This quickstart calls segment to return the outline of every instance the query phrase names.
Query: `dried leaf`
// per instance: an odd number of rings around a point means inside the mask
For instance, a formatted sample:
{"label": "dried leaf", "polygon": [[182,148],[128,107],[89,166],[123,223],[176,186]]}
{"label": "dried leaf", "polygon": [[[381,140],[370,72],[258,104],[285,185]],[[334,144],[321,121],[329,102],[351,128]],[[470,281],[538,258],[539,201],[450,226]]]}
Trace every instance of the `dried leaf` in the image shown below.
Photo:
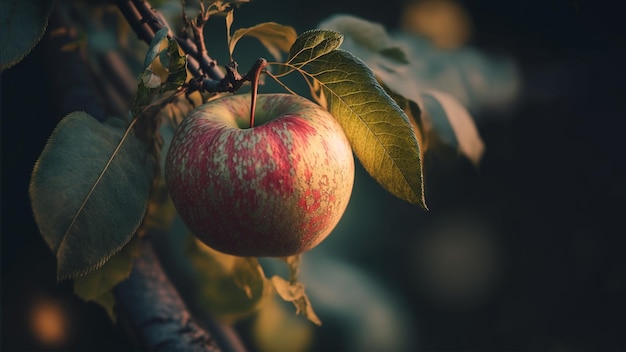
{"label": "dried leaf", "polygon": [[273,22],[266,22],[247,28],[242,28],[235,31],[229,41],[229,51],[232,58],[232,54],[237,43],[242,37],[249,36],[257,38],[266,48],[273,57],[278,61],[282,61],[282,56],[281,52],[287,53],[297,38],[297,33],[293,27],[283,25]]}
{"label": "dried leaf", "polygon": [[291,283],[279,276],[274,275],[270,280],[279,296],[285,301],[293,303],[296,309],[296,314],[300,314],[302,315],[316,325],[321,326],[321,321],[314,311],[308,297],[305,292],[303,284],[299,282]]}

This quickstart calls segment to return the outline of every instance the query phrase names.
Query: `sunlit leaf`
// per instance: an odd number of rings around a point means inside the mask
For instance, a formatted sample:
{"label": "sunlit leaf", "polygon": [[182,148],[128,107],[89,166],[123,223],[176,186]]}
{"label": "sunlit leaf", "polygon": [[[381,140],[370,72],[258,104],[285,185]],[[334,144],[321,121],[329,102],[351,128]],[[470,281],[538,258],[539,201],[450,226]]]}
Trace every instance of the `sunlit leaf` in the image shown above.
{"label": "sunlit leaf", "polygon": [[113,321],[115,321],[114,307],[115,300],[111,291],[115,286],[129,277],[131,272],[133,261],[138,255],[138,248],[139,239],[136,235],[120,252],[110,258],[102,267],[87,275],[74,279],[74,291],[77,296],[86,301],[93,301],[101,305],[107,312]]}
{"label": "sunlit leaf", "polygon": [[35,165],[31,178],[29,192],[35,220],[44,239],[57,258],[57,276],[59,280],[78,277],[100,268],[130,240],[139,226],[146,210],[154,168],[154,161],[148,154],[148,147],[131,134],[125,134],[125,130],[103,124],[84,112],[74,112],[65,117],[56,127]]}
{"label": "sunlit leaf", "polygon": [[187,255],[194,269],[194,273],[199,292],[197,299],[202,307],[211,314],[227,321],[233,322],[254,312],[261,307],[262,303],[272,295],[271,286],[256,258],[245,258],[232,256],[216,251],[194,239],[189,245]]}
{"label": "sunlit leaf", "polygon": [[237,43],[242,37],[249,36],[257,38],[266,48],[273,57],[279,62],[282,58],[281,52],[287,53],[296,39],[298,37],[294,27],[282,25],[274,22],[266,22],[247,28],[242,28],[235,31],[229,41],[229,52],[232,54]]}
{"label": "sunlit leaf", "polygon": [[398,105],[405,113],[409,119],[419,143],[421,154],[422,152],[422,158],[428,147],[426,131],[422,118],[422,111],[417,103],[409,99],[394,91],[383,83],[380,80],[379,82],[383,88]]}
{"label": "sunlit leaf", "polygon": [[[300,67],[304,64],[313,60],[338,48],[341,44],[343,40],[343,36],[339,33],[331,31],[315,29],[304,32],[295,41],[289,51],[289,55],[287,63],[291,67]],[[288,71],[288,67],[284,67],[279,73]]]}
{"label": "sunlit leaf", "polygon": [[328,109],[341,125],[355,153],[368,173],[389,192],[406,201],[426,207],[424,194],[420,147],[408,117],[403,111],[378,83],[370,69],[361,61],[346,51],[334,50],[307,63],[303,68],[310,77],[320,82],[328,104]]}
{"label": "sunlit leaf", "polygon": [[299,282],[291,282],[286,280],[279,276],[275,275],[270,280],[279,296],[285,301],[293,303],[296,309],[296,314],[300,314],[302,315],[313,323],[319,326],[321,325],[321,321],[314,311],[308,297],[305,292],[304,285]]}
{"label": "sunlit leaf", "polygon": [[54,0],[2,0],[0,3],[0,41],[2,48],[0,51],[0,72],[16,64],[26,56],[42,38],[48,23],[48,19],[53,9]]}

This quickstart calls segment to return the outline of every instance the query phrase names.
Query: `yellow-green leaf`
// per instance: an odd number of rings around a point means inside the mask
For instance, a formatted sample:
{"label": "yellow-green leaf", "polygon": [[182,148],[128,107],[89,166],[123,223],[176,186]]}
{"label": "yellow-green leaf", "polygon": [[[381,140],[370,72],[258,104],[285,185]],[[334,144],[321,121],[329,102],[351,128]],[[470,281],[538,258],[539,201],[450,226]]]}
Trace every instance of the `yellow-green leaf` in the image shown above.
{"label": "yellow-green leaf", "polygon": [[116,285],[128,278],[131,272],[133,261],[138,255],[138,246],[139,240],[136,235],[120,252],[112,257],[99,269],[85,276],[74,279],[74,291],[77,296],[86,301],[93,301],[101,305],[107,312],[113,321],[115,321],[114,307],[115,301],[112,290]]}
{"label": "yellow-green leaf", "polygon": [[342,34],[332,31],[316,29],[303,32],[295,41],[289,51],[289,57],[286,63],[289,66],[281,66],[279,73],[288,72],[290,67],[298,68],[311,61],[338,48],[344,39]]}
{"label": "yellow-green leaf", "polygon": [[422,112],[418,104],[414,101],[409,99],[394,91],[383,83],[382,81],[378,80],[383,88],[405,113],[409,119],[419,143],[422,159],[428,147],[428,142],[427,134],[422,117]]}
{"label": "yellow-green leaf", "polygon": [[305,75],[319,82],[325,96],[328,109],[341,125],[355,153],[366,170],[385,189],[403,200],[426,207],[424,196],[423,175],[421,164],[421,155],[419,143],[408,118],[404,112],[379,84],[371,71],[362,61],[344,50],[334,50],[306,63],[302,69]]}
{"label": "yellow-green leaf", "polygon": [[233,322],[254,312],[260,307],[264,301],[272,295],[271,285],[266,278],[262,268],[256,258],[245,258],[228,255],[214,250],[195,239],[190,242],[187,252],[188,257],[194,269],[195,281],[198,287],[199,293],[197,298],[203,308],[211,314],[227,321]]}
{"label": "yellow-green leaf", "polygon": [[297,38],[297,33],[293,27],[283,25],[273,22],[265,22],[252,27],[245,28],[241,28],[235,31],[229,41],[229,51],[231,56],[238,41],[245,36],[249,36],[257,38],[266,48],[273,57],[278,61],[282,60],[281,52],[287,53]]}

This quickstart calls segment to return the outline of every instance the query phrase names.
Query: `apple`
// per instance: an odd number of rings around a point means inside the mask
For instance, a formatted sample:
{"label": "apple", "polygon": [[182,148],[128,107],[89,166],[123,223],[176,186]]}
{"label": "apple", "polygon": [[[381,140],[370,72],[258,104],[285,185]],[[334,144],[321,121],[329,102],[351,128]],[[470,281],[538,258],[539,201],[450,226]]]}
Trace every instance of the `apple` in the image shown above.
{"label": "apple", "polygon": [[312,249],[327,237],[339,221],[349,202],[354,180],[354,160],[351,147],[342,129],[333,116],[320,106],[302,97],[286,94],[262,94],[257,96],[254,127],[250,127],[251,99],[249,95],[233,95],[210,101],[191,112],[178,127],[166,157],[165,178],[173,203],[184,222],[201,241],[216,250],[238,256],[275,257],[290,256]]}

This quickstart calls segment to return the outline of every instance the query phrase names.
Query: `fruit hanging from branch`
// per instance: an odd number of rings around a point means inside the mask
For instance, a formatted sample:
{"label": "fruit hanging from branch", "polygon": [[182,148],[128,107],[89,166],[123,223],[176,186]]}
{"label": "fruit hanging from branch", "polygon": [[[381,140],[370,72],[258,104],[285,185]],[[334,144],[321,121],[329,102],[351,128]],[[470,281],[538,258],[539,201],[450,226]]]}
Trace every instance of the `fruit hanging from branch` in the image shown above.
{"label": "fruit hanging from branch", "polygon": [[354,162],[351,147],[335,118],[317,104],[299,96],[284,94],[266,94],[257,96],[254,127],[250,127],[250,95],[234,95],[211,101],[199,107],[183,120],[173,139],[166,159],[165,176],[171,197],[181,217],[198,238],[214,249],[237,256],[276,257],[291,256],[313,248],[326,238],[336,225],[343,214],[350,198],[354,179]]}

